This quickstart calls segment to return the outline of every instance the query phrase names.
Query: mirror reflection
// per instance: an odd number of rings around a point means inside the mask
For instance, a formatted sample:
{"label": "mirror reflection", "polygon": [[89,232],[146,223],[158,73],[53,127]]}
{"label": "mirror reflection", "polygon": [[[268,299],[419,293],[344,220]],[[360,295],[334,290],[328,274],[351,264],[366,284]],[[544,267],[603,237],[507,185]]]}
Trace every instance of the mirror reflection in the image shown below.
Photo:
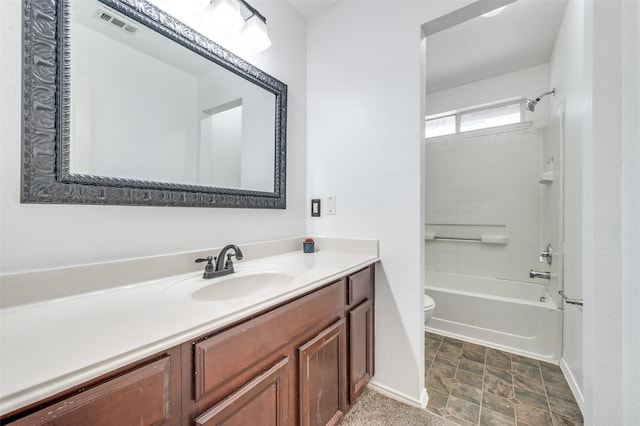
{"label": "mirror reflection", "polygon": [[274,192],[275,123],[276,95],[131,19],[94,0],[71,0],[71,111],[69,161],[69,173],[123,179],[259,191]]}

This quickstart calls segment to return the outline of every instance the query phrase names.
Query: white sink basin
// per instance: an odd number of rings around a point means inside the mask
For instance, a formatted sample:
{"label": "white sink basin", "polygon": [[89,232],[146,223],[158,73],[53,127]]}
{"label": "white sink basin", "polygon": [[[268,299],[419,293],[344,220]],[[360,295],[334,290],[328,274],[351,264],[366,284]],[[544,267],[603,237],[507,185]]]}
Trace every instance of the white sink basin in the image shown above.
{"label": "white sink basin", "polygon": [[293,280],[293,276],[278,272],[259,272],[261,273],[238,275],[233,275],[219,279],[214,279],[210,284],[195,291],[191,295],[192,298],[199,300],[205,300],[209,301],[234,299],[249,296],[253,296],[278,289],[286,286]]}

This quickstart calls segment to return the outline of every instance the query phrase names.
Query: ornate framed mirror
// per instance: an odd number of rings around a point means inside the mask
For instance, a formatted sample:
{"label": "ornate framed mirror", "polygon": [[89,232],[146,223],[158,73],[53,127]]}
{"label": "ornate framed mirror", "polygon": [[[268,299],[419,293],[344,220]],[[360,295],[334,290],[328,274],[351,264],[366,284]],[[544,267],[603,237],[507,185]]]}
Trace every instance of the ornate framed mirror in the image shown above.
{"label": "ornate framed mirror", "polygon": [[24,0],[23,133],[22,203],[49,203],[260,208],[286,209],[286,136],[287,86],[281,82],[218,45],[155,5],[141,0]]}

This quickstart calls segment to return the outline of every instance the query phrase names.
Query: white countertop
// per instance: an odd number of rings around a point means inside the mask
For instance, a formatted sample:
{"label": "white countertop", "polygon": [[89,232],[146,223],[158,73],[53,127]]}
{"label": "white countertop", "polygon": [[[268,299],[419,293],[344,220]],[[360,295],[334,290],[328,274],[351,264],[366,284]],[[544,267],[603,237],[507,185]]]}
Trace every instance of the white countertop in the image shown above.
{"label": "white countertop", "polygon": [[[4,414],[148,356],[162,351],[213,330],[312,290],[373,263],[379,260],[375,254],[325,251],[308,254],[297,251],[254,260],[235,262],[236,273],[224,277],[206,280],[201,278],[202,272],[183,274],[121,287],[54,300],[0,309],[0,413]],[[263,271],[284,273],[293,277],[290,281],[267,291],[257,291],[243,297],[218,301],[198,300],[190,296],[196,290],[226,279],[249,275]]]}

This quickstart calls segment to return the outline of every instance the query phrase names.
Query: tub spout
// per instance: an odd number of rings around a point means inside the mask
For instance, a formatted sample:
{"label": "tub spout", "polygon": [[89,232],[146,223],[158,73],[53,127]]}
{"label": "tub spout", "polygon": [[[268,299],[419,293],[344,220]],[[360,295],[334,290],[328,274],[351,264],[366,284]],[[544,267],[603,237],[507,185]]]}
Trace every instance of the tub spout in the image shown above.
{"label": "tub spout", "polygon": [[551,275],[550,272],[539,271],[535,271],[532,269],[531,268],[529,275],[530,278],[535,278],[550,279]]}

